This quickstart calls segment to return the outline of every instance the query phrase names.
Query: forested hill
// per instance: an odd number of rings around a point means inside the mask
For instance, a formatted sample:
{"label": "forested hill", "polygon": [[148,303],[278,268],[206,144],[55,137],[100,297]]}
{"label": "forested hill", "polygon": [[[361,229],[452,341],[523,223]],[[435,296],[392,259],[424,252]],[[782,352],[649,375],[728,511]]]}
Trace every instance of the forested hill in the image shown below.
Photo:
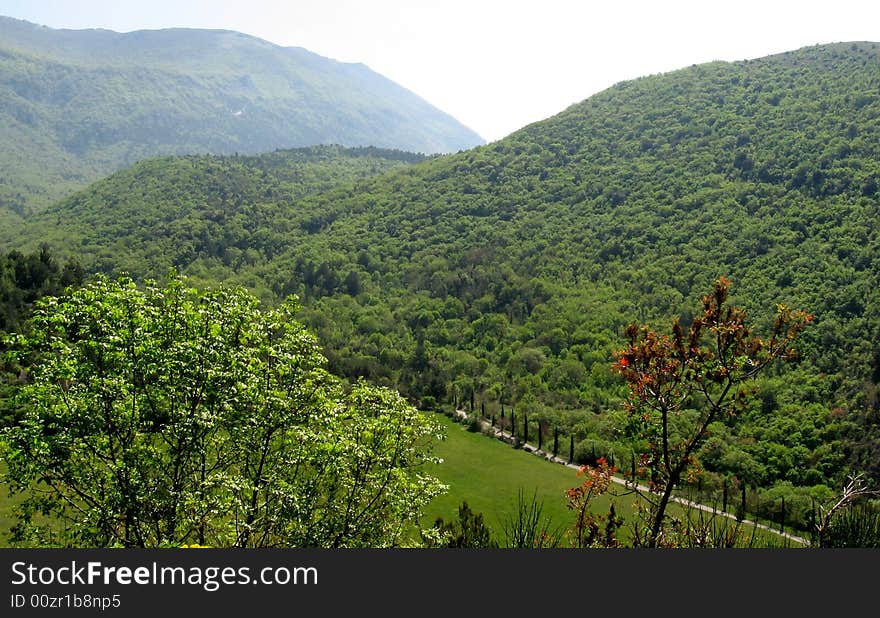
{"label": "forested hill", "polygon": [[[700,459],[709,472],[736,476],[753,484],[834,485],[846,471],[866,469],[878,478],[877,385],[880,378],[880,249],[876,222],[880,213],[880,61],[875,43],[847,43],[812,47],[751,61],[711,63],[625,82],[493,144],[399,168],[293,201],[264,196],[252,201],[262,213],[247,236],[252,259],[238,260],[234,242],[211,234],[211,247],[157,239],[146,247],[177,248],[199,278],[234,278],[279,296],[296,291],[305,301],[304,317],[318,333],[335,371],[392,385],[429,406],[436,399],[471,399],[497,413],[501,401],[548,425],[565,424],[587,445],[608,448],[618,438],[615,411],[620,409],[622,385],[609,371],[613,351],[623,346],[622,326],[635,319],[663,326],[671,316],[691,313],[718,274],[730,277],[734,299],[765,327],[781,302],[816,315],[805,336],[801,364],[764,380],[761,397],[737,429],[718,426]],[[131,208],[151,209],[138,187],[155,185],[173,191],[174,185],[144,166],[136,184],[108,180],[33,222],[41,235],[75,252],[81,247],[102,259],[83,264],[106,271],[146,234]],[[125,221],[112,236],[92,234],[100,219]],[[202,199],[180,194],[176,199],[202,205]]]}
{"label": "forested hill", "polygon": [[[275,151],[259,155],[204,155],[170,156],[147,159],[98,182],[36,215],[28,228],[2,240],[3,244],[35,250],[44,242],[85,263],[90,271],[125,272],[138,279],[166,274],[172,266],[193,273],[203,268],[208,281],[227,280],[280,252],[286,241],[277,236],[276,221],[285,217],[283,210],[296,210],[296,204],[307,196],[427,159],[426,155],[371,147],[351,148],[334,145]],[[241,281],[255,287],[252,275]]]}
{"label": "forested hill", "polygon": [[56,30],[0,16],[0,198],[0,207],[23,214],[147,156],[196,153],[243,154],[330,143],[391,148],[425,153],[456,152],[485,142],[475,133],[403,87],[359,64],[341,63],[298,48],[280,46],[234,31],[175,29],[118,33],[106,30]]}

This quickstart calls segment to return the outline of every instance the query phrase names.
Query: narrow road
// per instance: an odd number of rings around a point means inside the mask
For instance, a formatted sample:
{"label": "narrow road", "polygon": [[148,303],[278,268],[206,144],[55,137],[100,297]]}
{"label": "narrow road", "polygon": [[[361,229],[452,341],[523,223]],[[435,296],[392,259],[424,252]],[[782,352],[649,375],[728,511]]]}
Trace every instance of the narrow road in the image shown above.
{"label": "narrow road", "polygon": [[[539,449],[531,443],[522,443],[521,448],[525,451],[544,458],[552,462],[564,465],[575,470],[580,468],[579,464],[570,463],[565,459]],[[809,546],[809,541],[805,538],[781,531],[776,528],[747,519],[742,519],[741,523],[757,527],[804,546]],[[673,495],[671,499],[676,502],[685,506],[728,518],[732,520],[739,521],[736,516],[709,506],[691,501],[681,497]],[[483,432],[492,431],[495,438],[508,443],[512,443],[513,439],[511,435],[496,427],[492,427],[490,422],[479,418]],[[641,484],[636,484],[622,477],[612,476],[614,482],[631,490],[641,493],[650,493],[649,488]],[[463,410],[456,410],[456,416],[466,421],[470,420],[467,412]]]}

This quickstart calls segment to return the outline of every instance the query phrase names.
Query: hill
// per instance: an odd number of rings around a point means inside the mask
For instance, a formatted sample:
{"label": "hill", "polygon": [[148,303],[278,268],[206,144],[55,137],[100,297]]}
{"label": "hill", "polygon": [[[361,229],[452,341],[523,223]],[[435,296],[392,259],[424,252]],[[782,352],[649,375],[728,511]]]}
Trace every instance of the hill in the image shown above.
{"label": "hill", "polygon": [[[701,455],[707,486],[731,477],[787,498],[788,507],[808,511],[811,499],[827,496],[848,471],[865,470],[878,480],[877,386],[880,377],[880,243],[876,225],[880,204],[876,180],[880,168],[880,67],[877,44],[856,42],[817,46],[741,63],[715,62],[622,83],[493,144],[399,168],[290,201],[261,201],[264,214],[246,242],[254,260],[227,263],[221,255],[226,240],[212,233],[213,248],[171,243],[175,260],[201,278],[242,280],[278,298],[294,291],[306,301],[303,317],[317,333],[336,372],[392,385],[429,408],[439,400],[485,407],[492,415],[512,406],[551,433],[555,425],[576,436],[578,453],[611,453],[628,462],[630,446],[619,440],[622,383],[608,370],[614,350],[623,346],[623,326],[633,320],[664,326],[676,314],[687,320],[713,279],[723,273],[732,280],[735,299],[761,327],[769,324],[777,302],[811,311],[817,318],[805,336],[801,364],[764,377],[760,394],[739,426],[717,423]],[[85,267],[109,271],[122,262],[120,247],[137,246],[147,229],[121,214],[142,202],[138,185],[166,186],[173,199],[185,201],[160,175],[141,178],[133,187],[111,177],[35,219],[29,238],[46,238],[72,252],[106,253],[100,262],[83,260]],[[82,233],[120,220],[129,222],[111,236]],[[195,209],[199,221],[214,217],[209,209]]]}
{"label": "hill", "polygon": [[0,206],[22,215],[148,156],[171,154],[253,154],[277,149],[335,143],[350,146],[372,146],[428,153],[453,152],[484,143],[478,135],[403,87],[359,64],[340,63],[300,48],[279,46],[235,31],[174,29],[121,33],[105,30],[58,30],[0,16],[0,140]]}
{"label": "hill", "polygon": [[[47,242],[59,248],[76,238],[75,255],[93,272],[126,272],[135,278],[162,276],[172,267],[186,269],[191,274],[204,267],[208,282],[229,278],[255,264],[269,261],[286,243],[271,232],[282,210],[295,210],[296,204],[307,196],[427,159],[424,155],[370,147],[349,148],[333,145],[276,151],[259,155],[186,155],[146,159],[99,182],[35,216],[33,224],[23,233],[4,239],[6,245],[36,248]],[[242,282],[254,285],[252,276]]]}

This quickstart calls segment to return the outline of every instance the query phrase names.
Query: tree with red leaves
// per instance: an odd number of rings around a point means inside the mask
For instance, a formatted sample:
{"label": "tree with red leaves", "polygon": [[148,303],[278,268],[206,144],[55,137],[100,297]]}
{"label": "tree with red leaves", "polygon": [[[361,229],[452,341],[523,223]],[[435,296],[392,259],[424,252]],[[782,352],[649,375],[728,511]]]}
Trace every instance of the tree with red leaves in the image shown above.
{"label": "tree with red leaves", "polygon": [[[593,499],[607,492],[612,482],[612,477],[616,469],[608,463],[604,457],[600,457],[595,466],[585,465],[580,467],[578,474],[586,477],[580,486],[567,490],[568,506],[576,515],[572,536],[572,544],[577,548],[596,547],[621,547],[617,537],[617,531],[623,520],[616,515],[613,504],[607,517],[594,515],[590,508]],[[601,526],[604,522],[604,532]]]}
{"label": "tree with red leaves", "polygon": [[671,336],[632,323],[626,330],[627,346],[617,353],[613,369],[625,378],[630,391],[626,406],[631,430],[646,441],[648,448],[641,456],[641,467],[649,475],[649,525],[636,539],[637,544],[653,547],[662,546],[665,513],[673,491],[694,467],[696,452],[707,436],[708,428],[713,421],[734,418],[741,414],[750,392],[746,384],[776,360],[789,361],[798,358],[792,343],[812,319],[810,314],[780,304],[771,334],[765,339],[754,335],[746,322],[746,313],[742,308],[728,304],[730,281],[723,276],[714,281],[714,290],[702,298],[703,310],[686,329],[675,319]]}

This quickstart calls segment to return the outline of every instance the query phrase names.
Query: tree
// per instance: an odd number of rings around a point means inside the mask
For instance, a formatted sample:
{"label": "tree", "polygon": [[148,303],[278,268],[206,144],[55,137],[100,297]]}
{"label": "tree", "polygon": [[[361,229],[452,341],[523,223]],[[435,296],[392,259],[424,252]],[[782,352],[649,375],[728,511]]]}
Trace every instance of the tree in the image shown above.
{"label": "tree", "polygon": [[[85,546],[256,546],[383,547],[403,544],[428,501],[444,489],[440,482],[418,470],[430,457],[431,440],[441,437],[440,428],[393,392],[360,381],[348,387],[328,373],[316,340],[294,317],[299,307],[292,297],[276,309],[260,309],[258,300],[243,289],[225,288],[203,292],[187,287],[183,279],[174,275],[163,288],[150,281],[142,290],[126,277],[112,282],[103,277],[63,298],[48,297],[39,302],[27,334],[14,337],[10,343],[16,357],[34,359],[18,398],[24,408],[23,420],[6,430],[3,441],[9,487],[24,495],[14,536],[18,543]],[[52,515],[48,525],[37,513]]]}
{"label": "tree", "polygon": [[491,537],[491,531],[484,522],[482,513],[474,513],[465,500],[458,508],[458,520],[447,523],[441,518],[436,518],[433,530],[423,533],[423,540],[425,544],[431,547],[462,548],[494,548],[498,545]]}
{"label": "tree", "polygon": [[567,490],[568,508],[575,513],[575,520],[570,534],[573,545],[578,548],[595,547],[621,547],[617,536],[617,530],[624,521],[615,512],[613,503],[610,507],[608,516],[597,516],[591,510],[593,499],[606,493],[612,482],[612,477],[616,469],[608,463],[604,457],[600,457],[595,466],[585,465],[579,468],[578,474],[586,477],[580,486]]}
{"label": "tree", "polygon": [[641,438],[649,445],[641,458],[650,480],[650,521],[641,543],[653,547],[661,544],[665,512],[673,491],[688,474],[696,462],[694,455],[706,437],[709,425],[718,419],[734,420],[742,411],[748,395],[747,383],[775,360],[792,360],[797,357],[792,342],[813,318],[808,314],[778,304],[776,317],[770,338],[763,339],[751,333],[743,308],[728,305],[729,280],[722,276],[714,282],[714,290],[702,298],[703,312],[692,320],[687,333],[677,319],[673,324],[671,336],[660,334],[646,326],[631,325],[626,328],[627,346],[618,353],[613,368],[623,376],[630,391],[626,406],[630,433]]}
{"label": "tree", "polygon": [[[876,547],[880,542],[880,517],[875,509],[864,508],[860,511],[854,511],[853,506],[860,501],[880,496],[880,491],[867,486],[863,473],[849,475],[840,494],[834,498],[833,503],[828,506],[820,506],[811,530],[813,547]],[[847,512],[850,516],[846,519]]]}

